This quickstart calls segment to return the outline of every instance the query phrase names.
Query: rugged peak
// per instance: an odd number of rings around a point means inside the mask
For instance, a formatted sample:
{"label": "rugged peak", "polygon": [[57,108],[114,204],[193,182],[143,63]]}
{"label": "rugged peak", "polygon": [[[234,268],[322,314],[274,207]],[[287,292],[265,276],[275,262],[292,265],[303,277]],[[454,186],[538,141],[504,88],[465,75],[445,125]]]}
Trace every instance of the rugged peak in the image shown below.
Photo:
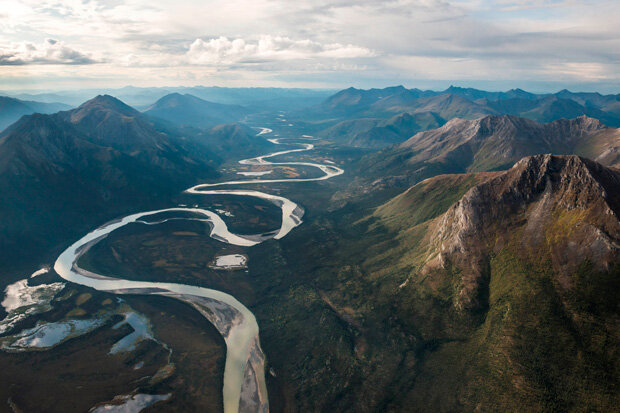
{"label": "rugged peak", "polygon": [[526,157],[515,164],[511,169],[473,187],[441,217],[436,222],[430,236],[431,259],[425,264],[425,271],[455,265],[462,270],[463,284],[457,305],[463,308],[476,307],[479,303],[477,295],[481,284],[485,282],[485,270],[489,252],[509,243],[517,243],[523,251],[535,251],[541,248],[548,248],[554,258],[553,265],[559,273],[566,276],[585,260],[590,260],[601,267],[605,267],[620,258],[620,173],[589,160],[575,155],[561,156],[545,154]]}
{"label": "rugged peak", "polygon": [[571,123],[590,130],[603,129],[607,127],[598,119],[590,117],[585,114],[572,119],[561,119],[554,122],[563,123],[561,122]]}
{"label": "rugged peak", "polygon": [[505,133],[508,128],[515,134],[517,130],[524,131],[539,127],[540,125],[534,121],[512,115],[488,115],[471,122],[478,130],[481,133],[490,135],[501,131]]}
{"label": "rugged peak", "polygon": [[556,193],[563,207],[567,209],[587,208],[595,198],[605,203],[609,209],[608,212],[618,216],[620,212],[620,174],[593,161],[576,155],[557,155],[545,154],[525,157],[515,164],[506,174],[511,177],[514,187],[524,194],[530,191],[532,197],[538,192],[547,190],[549,184]]}

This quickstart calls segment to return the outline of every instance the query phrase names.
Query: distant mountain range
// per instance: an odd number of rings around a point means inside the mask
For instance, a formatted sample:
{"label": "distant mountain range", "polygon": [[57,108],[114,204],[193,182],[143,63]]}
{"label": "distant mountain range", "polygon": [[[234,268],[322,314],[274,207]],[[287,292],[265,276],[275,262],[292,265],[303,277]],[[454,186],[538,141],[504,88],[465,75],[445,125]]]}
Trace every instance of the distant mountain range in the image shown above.
{"label": "distant mountain range", "polygon": [[241,120],[249,111],[243,107],[238,105],[229,105],[210,102],[189,94],[172,93],[163,97],[145,110],[144,113],[150,116],[165,120],[181,126],[192,126],[200,128],[210,127],[221,124],[237,122]]}
{"label": "distant mountain range", "polygon": [[543,124],[531,120],[508,115],[498,116],[490,115],[476,120],[454,119],[439,128],[418,133],[402,143],[368,155],[360,161],[359,169],[361,174],[380,181],[376,183],[382,185],[408,185],[428,177],[443,173],[461,173],[471,171],[486,171],[507,169],[524,156],[547,153],[562,154],[579,154],[609,165],[620,164],[620,129],[608,127],[597,120],[584,116],[569,120],[563,119]]}
{"label": "distant mountain range", "polygon": [[434,112],[413,113],[402,113],[394,116],[388,119],[366,118],[342,121],[320,132],[318,135],[337,143],[349,146],[369,148],[378,148],[402,142],[420,131],[437,128],[445,123],[445,120]]}
{"label": "distant mountain range", "polygon": [[63,110],[71,109],[71,106],[60,103],[47,103],[31,101],[26,101],[8,97],[0,96],[0,131],[1,131],[11,124],[18,120],[20,117],[34,113],[54,113]]}
{"label": "distant mountain range", "polygon": [[543,122],[556,120],[562,117],[569,118],[583,115],[606,118],[600,120],[611,126],[620,126],[620,113],[619,109],[620,95],[601,95],[597,93],[575,93],[565,90],[552,94],[537,95],[517,89],[506,92],[489,92],[480,90],[451,87],[441,92],[407,89],[401,86],[382,89],[363,90],[352,88],[343,90],[328,98],[317,110],[326,112],[326,116],[342,115],[349,116],[371,113],[378,114],[387,114],[397,112],[435,112],[447,120],[456,117],[471,119],[490,114],[512,114]]}
{"label": "distant mountain range", "polygon": [[205,100],[217,103],[231,105],[240,105],[249,108],[254,111],[277,110],[289,110],[318,104],[335,92],[327,89],[272,88],[237,88],[196,86],[192,87],[140,87],[128,86],[123,88],[89,89],[34,93],[14,93],[4,92],[0,94],[9,95],[16,98],[44,102],[61,102],[73,106],[77,106],[94,95],[107,94],[114,96],[134,107],[141,109],[146,108],[162,97],[172,93],[189,94]]}
{"label": "distant mountain range", "polygon": [[217,154],[220,159],[229,161],[232,160],[236,161],[244,158],[275,151],[276,145],[266,140],[256,137],[257,132],[249,127],[241,124],[236,123],[234,124],[224,124],[215,126],[209,129],[205,129],[198,131],[194,131],[192,135],[188,138],[200,145],[209,149],[212,153]]}
{"label": "distant mountain range", "polygon": [[[350,88],[339,92],[326,99],[322,104],[301,112],[295,112],[293,117],[310,121],[323,137],[345,145],[361,147],[379,147],[404,141],[409,137],[402,133],[397,137],[389,132],[385,139],[368,139],[367,135],[375,135],[378,121],[369,122],[367,118],[382,119],[389,119],[398,114],[406,113],[411,115],[432,114],[440,123],[456,118],[473,120],[490,115],[513,115],[540,122],[549,122],[565,118],[569,119],[581,116],[596,118],[606,125],[616,127],[620,126],[620,95],[601,95],[597,93],[575,93],[564,90],[554,94],[545,94],[537,95],[518,89],[511,90],[507,92],[490,92],[468,88],[451,87],[441,92],[407,89],[402,86],[365,90]],[[411,129],[415,132],[437,126],[437,122],[420,122],[420,129]]]}

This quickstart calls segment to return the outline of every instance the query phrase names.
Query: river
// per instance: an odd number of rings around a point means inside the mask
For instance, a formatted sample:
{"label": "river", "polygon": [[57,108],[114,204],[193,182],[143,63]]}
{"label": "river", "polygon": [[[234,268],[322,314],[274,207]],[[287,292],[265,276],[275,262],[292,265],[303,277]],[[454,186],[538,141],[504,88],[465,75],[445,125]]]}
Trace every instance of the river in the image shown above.
{"label": "river", "polygon": [[[116,230],[129,224],[155,225],[168,221],[148,222],[141,219],[164,212],[190,212],[195,216],[187,218],[173,218],[203,221],[211,227],[210,237],[221,242],[244,247],[251,247],[269,239],[281,239],[302,223],[303,209],[291,200],[283,197],[252,190],[209,189],[216,186],[248,184],[315,181],[324,180],[341,174],[345,171],[335,166],[304,162],[271,162],[266,159],[281,155],[312,150],[315,145],[307,143],[297,143],[303,147],[273,153],[239,161],[242,165],[287,165],[310,166],[318,168],[326,175],[316,178],[284,179],[261,180],[255,179],[196,185],[186,190],[189,194],[212,195],[231,195],[257,197],[269,201],[282,210],[282,224],[277,231],[258,234],[235,234],[230,232],[222,218],[215,212],[206,209],[177,207],[136,213],[105,224],[87,234],[70,246],[59,256],[54,265],[54,270],[67,281],[93,288],[97,290],[120,294],[158,295],[171,297],[189,303],[214,325],[224,338],[227,348],[223,385],[224,413],[251,412],[268,412],[269,406],[264,371],[264,355],[260,346],[258,324],[252,312],[231,295],[216,290],[183,284],[127,280],[94,273],[78,267],[78,260],[94,245]],[[270,128],[262,128],[258,135],[259,139],[273,132]],[[267,139],[275,144],[282,144],[282,139]]]}

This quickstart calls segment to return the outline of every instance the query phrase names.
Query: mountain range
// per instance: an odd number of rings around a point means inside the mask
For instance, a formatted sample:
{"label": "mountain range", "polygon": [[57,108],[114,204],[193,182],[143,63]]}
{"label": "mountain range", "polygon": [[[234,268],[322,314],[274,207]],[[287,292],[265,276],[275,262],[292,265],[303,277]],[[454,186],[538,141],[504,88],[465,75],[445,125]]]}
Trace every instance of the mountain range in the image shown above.
{"label": "mountain range", "polygon": [[26,238],[32,250],[48,247],[56,240],[76,231],[94,220],[113,217],[121,211],[141,205],[161,202],[191,185],[217,176],[216,167],[222,158],[211,149],[195,140],[174,134],[150,118],[113,97],[105,95],[95,97],[74,109],[53,114],[31,114],[23,117],[0,134],[0,187],[3,193],[0,212],[4,218],[0,232],[4,253],[14,254],[18,247]]}
{"label": "mountain range", "polygon": [[47,103],[32,101],[26,101],[8,97],[0,96],[0,131],[1,131],[11,124],[18,120],[20,117],[34,113],[54,113],[63,110],[71,109],[71,106],[60,103]]}
{"label": "mountain range", "polygon": [[261,111],[269,110],[273,111],[304,107],[309,105],[318,104],[335,92],[328,89],[272,88],[251,87],[245,88],[231,88],[214,86],[174,87],[143,87],[127,86],[122,88],[64,90],[49,92],[27,92],[15,93],[3,92],[2,94],[25,100],[31,100],[43,102],[61,102],[73,106],[77,106],[94,95],[103,94],[112,95],[136,108],[142,109],[151,105],[160,98],[172,93],[189,94],[205,100],[226,105],[239,105]]}
{"label": "mountain range", "polygon": [[[526,112],[539,105],[547,105],[551,102],[567,103],[565,101],[574,102],[571,108],[578,108],[583,111],[596,109],[618,116],[618,103],[620,99],[620,95],[603,95],[596,93],[576,93],[565,90],[552,94],[534,94],[518,89],[511,90],[507,92],[490,92],[468,88],[451,87],[443,91],[422,91],[418,89],[407,89],[402,86],[380,89],[374,89],[366,90],[351,88],[343,90],[329,97],[320,107],[336,113],[342,112],[346,113],[370,111],[378,112],[411,111],[427,111],[431,108],[442,108],[447,113],[460,111],[464,116],[459,117],[474,116],[483,112],[489,114],[502,108],[507,108],[521,112]],[[520,108],[519,105],[525,106],[528,101],[530,106]],[[496,110],[492,105],[498,105]]]}
{"label": "mountain range", "polygon": [[547,153],[562,154],[579,154],[609,165],[620,164],[620,130],[606,126],[597,120],[584,116],[568,120],[564,119],[542,124],[531,120],[508,115],[498,116],[490,115],[476,120],[453,119],[439,128],[418,133],[401,144],[392,146],[368,155],[359,162],[359,170],[371,178],[378,179],[386,177],[378,183],[385,183],[385,179],[394,181],[394,177],[399,177],[401,184],[410,184],[431,176],[443,173],[461,173],[469,171],[489,171],[509,168],[524,156]]}
{"label": "mountain range", "polygon": [[398,113],[408,113],[412,114],[432,112],[447,121],[457,117],[472,120],[488,115],[499,115],[508,114],[526,118],[540,122],[548,122],[565,118],[572,118],[585,115],[596,118],[609,126],[620,126],[620,95],[601,95],[597,93],[575,93],[564,90],[554,94],[534,94],[517,89],[506,92],[490,92],[468,88],[451,87],[443,91],[424,91],[417,89],[407,89],[401,86],[366,90],[351,88],[343,90],[331,96],[321,104],[310,109],[303,114],[297,114],[301,118],[306,115],[315,121],[320,120],[328,123],[334,120],[348,120],[372,117],[390,118]]}
{"label": "mountain range", "polygon": [[399,143],[407,139],[416,133],[423,130],[434,129],[443,125],[446,121],[434,112],[413,113],[402,113],[394,116],[388,119],[372,118],[366,118],[342,121],[326,129],[321,131],[318,135],[339,144],[349,146],[367,148],[379,148]]}
{"label": "mountain range", "polygon": [[172,93],[163,97],[145,110],[144,113],[150,116],[165,120],[181,126],[191,126],[199,128],[211,127],[221,124],[238,122],[249,112],[240,105],[229,105],[210,102],[189,94]]}
{"label": "mountain range", "polygon": [[347,205],[319,217],[295,233],[279,262],[291,262],[286,274],[293,279],[270,296],[266,318],[282,313],[280,320],[263,322],[262,336],[278,377],[286,377],[285,406],[303,411],[546,411],[611,411],[619,400],[615,387],[618,380],[618,300],[620,265],[620,171],[574,155],[536,155],[519,159],[513,167],[503,171],[437,175],[422,181],[375,208],[368,208],[368,199],[378,200],[376,192],[368,192],[360,203]]}

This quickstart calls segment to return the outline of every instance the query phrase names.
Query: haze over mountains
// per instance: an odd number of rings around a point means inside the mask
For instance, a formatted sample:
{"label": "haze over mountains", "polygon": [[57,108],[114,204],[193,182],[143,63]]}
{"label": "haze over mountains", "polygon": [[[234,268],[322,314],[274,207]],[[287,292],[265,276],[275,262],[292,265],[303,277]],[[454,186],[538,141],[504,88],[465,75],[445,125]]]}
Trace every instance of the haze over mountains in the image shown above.
{"label": "haze over mountains", "polygon": [[601,95],[597,93],[574,93],[564,90],[554,94],[536,95],[517,89],[506,92],[488,92],[480,90],[452,87],[440,92],[411,89],[398,86],[382,89],[363,90],[351,88],[339,92],[329,98],[314,111],[314,117],[328,119],[336,117],[365,117],[369,115],[387,117],[399,112],[415,113],[424,112],[433,112],[447,120],[457,117],[468,119],[472,119],[491,114],[511,114],[542,122],[585,115],[598,118],[609,126],[620,126],[620,113],[618,109],[619,95]]}
{"label": "haze over mountains", "polygon": [[163,97],[145,110],[144,113],[150,116],[160,118],[178,124],[199,127],[206,127],[213,126],[224,123],[230,123],[240,121],[248,111],[243,107],[236,105],[228,105],[209,102],[189,94],[172,93]]}
{"label": "haze over mountains", "polygon": [[318,104],[335,92],[331,90],[325,90],[285,88],[247,88],[207,87],[202,86],[188,87],[157,87],[147,88],[128,86],[123,88],[113,89],[85,89],[37,93],[27,92],[12,93],[8,92],[0,93],[21,99],[45,102],[61,102],[72,106],[76,106],[98,94],[110,94],[132,106],[142,109],[147,107],[166,95],[174,93],[189,94],[208,101],[229,105],[239,105],[251,107],[260,110],[284,110]]}
{"label": "haze over mountains", "polygon": [[366,118],[347,120],[338,123],[319,132],[320,136],[338,143],[350,146],[366,148],[378,148],[402,142],[411,136],[420,131],[437,128],[444,124],[446,121],[434,112],[427,112],[410,114],[405,112],[394,116],[388,119]]}
{"label": "haze over mountains", "polygon": [[22,116],[34,113],[54,113],[63,110],[67,110],[71,106],[60,103],[53,102],[51,103],[47,103],[32,101],[24,101],[17,99],[8,97],[0,96],[0,131],[16,121]]}

